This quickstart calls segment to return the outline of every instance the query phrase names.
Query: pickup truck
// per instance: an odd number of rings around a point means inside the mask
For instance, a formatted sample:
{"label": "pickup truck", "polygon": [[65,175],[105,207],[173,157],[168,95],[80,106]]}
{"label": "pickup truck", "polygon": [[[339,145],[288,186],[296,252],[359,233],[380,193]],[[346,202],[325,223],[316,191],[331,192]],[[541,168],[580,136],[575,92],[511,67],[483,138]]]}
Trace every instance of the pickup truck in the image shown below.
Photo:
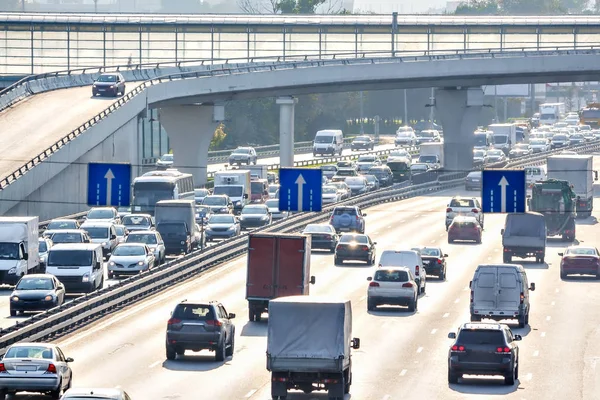
{"label": "pickup truck", "polygon": [[471,198],[453,197],[446,208],[445,226],[447,231],[455,217],[459,215],[464,216],[471,216],[476,218],[483,230],[484,224],[484,218],[479,200],[475,198]]}

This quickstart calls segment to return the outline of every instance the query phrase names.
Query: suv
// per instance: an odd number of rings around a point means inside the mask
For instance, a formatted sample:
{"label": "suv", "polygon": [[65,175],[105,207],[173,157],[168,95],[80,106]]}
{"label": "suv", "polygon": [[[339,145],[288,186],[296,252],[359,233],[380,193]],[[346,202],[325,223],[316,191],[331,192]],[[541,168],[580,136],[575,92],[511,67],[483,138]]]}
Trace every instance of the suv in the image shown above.
{"label": "suv", "polygon": [[330,219],[330,223],[335,229],[337,233],[344,232],[357,232],[365,234],[365,222],[364,218],[368,215],[362,212],[358,206],[339,206],[334,208]]}
{"label": "suv", "polygon": [[244,164],[248,165],[252,164],[257,165],[257,153],[253,147],[237,147],[232,153],[229,157],[228,161],[230,165],[235,165],[235,164],[239,165]]}
{"label": "suv", "polygon": [[480,203],[478,199],[474,197],[462,197],[456,196],[451,199],[447,206],[446,211],[445,225],[447,230],[456,216],[467,216],[474,217],[477,221],[483,230],[484,224],[484,217]]}
{"label": "suv", "polygon": [[452,332],[448,334],[448,338],[455,339],[448,353],[448,382],[455,385],[462,375],[504,375],[504,383],[512,386],[518,378],[519,366],[519,349],[516,342],[522,339],[520,335],[514,335],[508,326],[504,324],[470,323],[464,323],[458,330],[458,334]]}
{"label": "suv", "polygon": [[374,148],[374,140],[369,136],[362,135],[360,136],[355,137],[351,144],[351,150],[362,150],[360,149],[369,150],[373,150]]}
{"label": "suv", "polygon": [[184,300],[176,306],[167,323],[166,342],[166,356],[168,360],[175,360],[177,355],[183,356],[186,350],[199,351],[207,349],[215,352],[215,361],[224,361],[226,357],[234,355],[235,325],[230,321],[235,318],[235,314],[227,312],[222,304],[214,301],[206,302],[190,302]]}

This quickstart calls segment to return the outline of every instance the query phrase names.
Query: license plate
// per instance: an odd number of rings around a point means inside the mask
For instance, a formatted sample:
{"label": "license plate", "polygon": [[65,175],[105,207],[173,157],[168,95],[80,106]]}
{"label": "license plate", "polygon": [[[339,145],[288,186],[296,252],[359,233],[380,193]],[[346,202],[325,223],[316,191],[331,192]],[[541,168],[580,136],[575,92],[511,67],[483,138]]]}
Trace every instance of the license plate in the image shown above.
{"label": "license plate", "polygon": [[474,179],[471,181],[475,182],[479,182],[479,179]]}
{"label": "license plate", "polygon": [[37,367],[35,366],[17,366],[16,369],[18,371],[33,371],[37,370]]}

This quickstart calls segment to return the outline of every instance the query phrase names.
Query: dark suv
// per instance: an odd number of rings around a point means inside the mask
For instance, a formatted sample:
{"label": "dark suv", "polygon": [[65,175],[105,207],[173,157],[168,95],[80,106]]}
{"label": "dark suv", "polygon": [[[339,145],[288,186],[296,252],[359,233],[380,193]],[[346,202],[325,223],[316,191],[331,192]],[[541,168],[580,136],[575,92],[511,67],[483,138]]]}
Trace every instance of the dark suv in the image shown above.
{"label": "dark suv", "polygon": [[365,222],[364,218],[368,215],[362,212],[358,206],[339,206],[334,208],[331,216],[330,223],[335,229],[337,233],[344,232],[356,232],[364,234],[365,230]]}
{"label": "dark suv", "polygon": [[448,382],[452,384],[458,383],[458,379],[464,374],[473,375],[499,375],[504,376],[505,385],[513,385],[518,378],[519,364],[519,349],[516,342],[522,339],[520,335],[514,335],[508,326],[504,324],[472,323],[464,323],[458,330],[458,334],[451,332],[448,337],[455,340],[450,348],[448,356]]}
{"label": "dark suv", "polygon": [[205,350],[215,351],[215,361],[224,361],[226,357],[234,355],[235,325],[230,321],[235,318],[235,314],[227,313],[224,307],[221,303],[211,301],[206,303],[198,302],[189,302],[185,300],[176,306],[167,324],[166,341],[166,356],[168,360],[175,360],[177,355],[184,355],[186,350],[198,351]]}

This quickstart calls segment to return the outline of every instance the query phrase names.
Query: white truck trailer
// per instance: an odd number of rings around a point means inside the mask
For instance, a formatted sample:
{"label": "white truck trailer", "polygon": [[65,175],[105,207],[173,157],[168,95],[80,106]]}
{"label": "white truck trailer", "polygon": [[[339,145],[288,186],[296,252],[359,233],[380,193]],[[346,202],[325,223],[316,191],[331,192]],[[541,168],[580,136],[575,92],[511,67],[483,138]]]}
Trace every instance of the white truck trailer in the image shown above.
{"label": "white truck trailer", "polygon": [[239,214],[244,206],[250,202],[251,188],[251,171],[247,169],[242,169],[238,170],[228,170],[215,172],[213,194],[218,195],[228,195],[234,206],[234,213]]}
{"label": "white truck trailer", "polygon": [[36,215],[26,217],[0,217],[0,284],[14,285],[24,275],[37,272],[40,266],[39,257],[39,246],[38,242],[39,230],[39,219]]}
{"label": "white truck trailer", "polygon": [[517,143],[517,139],[516,124],[505,123],[507,124],[492,124],[487,127],[493,132],[492,139],[492,148],[502,150],[508,157],[511,147]]}
{"label": "white truck trailer", "polygon": [[586,218],[591,216],[593,208],[593,187],[594,181],[598,180],[598,172],[593,170],[593,155],[566,155],[554,155],[547,158],[547,178],[566,181],[570,183],[576,196],[576,208],[577,218]]}

